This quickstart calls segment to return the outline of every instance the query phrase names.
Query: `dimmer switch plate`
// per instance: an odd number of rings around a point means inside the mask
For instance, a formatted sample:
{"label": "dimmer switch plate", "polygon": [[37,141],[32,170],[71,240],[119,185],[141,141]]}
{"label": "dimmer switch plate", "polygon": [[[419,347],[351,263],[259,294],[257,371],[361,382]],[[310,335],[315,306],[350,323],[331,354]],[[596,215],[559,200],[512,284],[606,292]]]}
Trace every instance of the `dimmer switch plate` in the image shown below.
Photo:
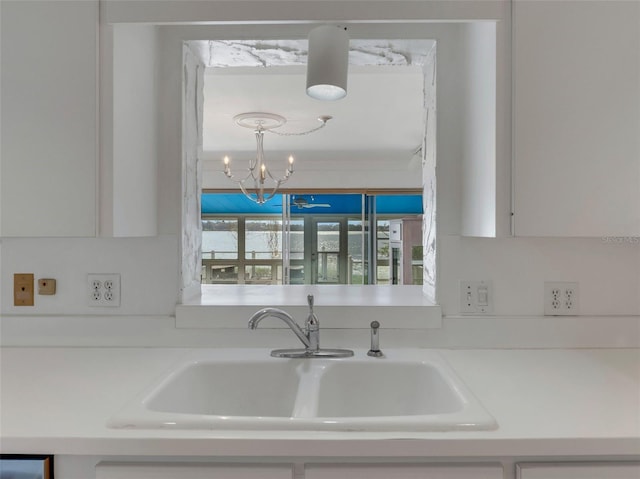
{"label": "dimmer switch plate", "polygon": [[493,288],[491,280],[484,280],[480,281],[460,281],[460,310],[462,314],[489,314],[493,312]]}

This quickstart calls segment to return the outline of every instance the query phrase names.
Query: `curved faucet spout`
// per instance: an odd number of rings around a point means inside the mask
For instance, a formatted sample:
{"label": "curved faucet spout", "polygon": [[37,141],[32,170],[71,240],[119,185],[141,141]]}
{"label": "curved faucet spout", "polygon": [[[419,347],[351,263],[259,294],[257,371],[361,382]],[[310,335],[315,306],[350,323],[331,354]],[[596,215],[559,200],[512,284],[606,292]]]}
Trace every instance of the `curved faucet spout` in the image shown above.
{"label": "curved faucet spout", "polygon": [[275,308],[263,308],[252,315],[249,320],[248,325],[249,329],[256,329],[260,321],[268,317],[274,317],[280,319],[285,322],[307,348],[311,348],[311,343],[308,337],[289,314],[282,310]]}

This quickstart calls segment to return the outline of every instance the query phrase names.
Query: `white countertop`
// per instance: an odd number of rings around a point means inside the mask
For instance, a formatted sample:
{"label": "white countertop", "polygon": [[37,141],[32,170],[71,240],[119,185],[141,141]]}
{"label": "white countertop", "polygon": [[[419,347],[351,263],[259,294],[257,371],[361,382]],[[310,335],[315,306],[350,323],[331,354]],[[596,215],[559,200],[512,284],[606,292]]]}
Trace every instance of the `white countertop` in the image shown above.
{"label": "white countertop", "polygon": [[[105,421],[134,396],[191,353],[190,349],[166,348],[3,348],[0,352],[0,453],[43,453],[77,455],[123,455],[321,457],[373,457],[575,456],[638,456],[640,452],[640,349],[580,350],[438,350],[500,425],[496,431],[462,431],[422,433],[342,432],[121,430],[106,428]],[[265,361],[270,359],[265,348]]]}

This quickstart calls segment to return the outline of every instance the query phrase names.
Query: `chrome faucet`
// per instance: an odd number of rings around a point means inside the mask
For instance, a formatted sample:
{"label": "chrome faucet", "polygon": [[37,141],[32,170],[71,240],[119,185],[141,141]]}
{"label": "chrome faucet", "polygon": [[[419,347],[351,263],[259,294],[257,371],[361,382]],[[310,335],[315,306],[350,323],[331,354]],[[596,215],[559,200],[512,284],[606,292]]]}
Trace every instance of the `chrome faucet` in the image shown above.
{"label": "chrome faucet", "polygon": [[371,345],[370,349],[367,353],[368,356],[377,357],[381,357],[385,355],[382,352],[379,347],[379,331],[380,323],[377,321],[372,321],[370,327],[371,325]]}
{"label": "chrome faucet", "polygon": [[315,350],[319,350],[319,321],[313,310],[314,302],[314,295],[308,295],[307,300],[309,308],[309,314],[306,320],[305,324],[307,332],[307,336],[310,342],[309,349]]}
{"label": "chrome faucet", "polygon": [[[275,308],[263,308],[252,315],[248,322],[249,329],[255,330],[261,320],[268,317],[274,317],[283,320],[303,343],[307,349],[311,349],[311,342],[309,338],[298,325],[293,318],[293,317],[283,310]],[[317,344],[318,340],[317,335],[315,339]]]}
{"label": "chrome faucet", "polygon": [[296,323],[292,316],[285,311],[277,308],[270,307],[259,310],[250,317],[248,324],[249,329],[255,330],[262,319],[269,317],[274,317],[282,320],[296,335],[304,345],[305,349],[294,349],[272,350],[271,355],[275,357],[296,358],[309,357],[346,357],[353,356],[353,351],[341,349],[321,349],[319,343],[319,321],[313,310],[314,302],[314,295],[308,295],[307,299],[309,307],[309,312],[305,324],[305,331]]}

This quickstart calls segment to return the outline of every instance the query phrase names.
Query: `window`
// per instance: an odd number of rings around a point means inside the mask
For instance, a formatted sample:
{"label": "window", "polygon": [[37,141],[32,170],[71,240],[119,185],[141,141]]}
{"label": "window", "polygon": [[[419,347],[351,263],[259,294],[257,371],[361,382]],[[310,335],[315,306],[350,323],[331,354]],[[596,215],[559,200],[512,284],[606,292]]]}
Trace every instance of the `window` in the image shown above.
{"label": "window", "polygon": [[282,284],[282,219],[271,215],[266,215],[262,217],[248,217],[244,216],[230,217],[220,217],[208,216],[203,219],[202,262],[203,260],[201,279],[203,283],[212,284]]}
{"label": "window", "polygon": [[[265,205],[255,206],[241,194],[204,193],[203,199],[202,283],[212,284],[407,284],[405,277],[410,279],[410,284],[421,284],[422,262],[413,260],[416,267],[411,268],[412,273],[402,277],[393,273],[389,232],[390,221],[421,221],[421,195],[415,195],[415,199],[407,202],[407,195],[395,195],[397,206],[389,206],[393,197],[388,195],[379,203],[367,201],[367,195],[355,194],[292,195],[289,215],[282,215],[282,204],[288,203],[275,199]],[[412,235],[413,244],[408,246],[409,256],[422,243]],[[374,204],[376,213],[368,215],[361,205]],[[397,254],[395,269],[402,268],[399,259],[402,255],[402,248]],[[369,229],[377,232],[372,238],[369,234]]]}

